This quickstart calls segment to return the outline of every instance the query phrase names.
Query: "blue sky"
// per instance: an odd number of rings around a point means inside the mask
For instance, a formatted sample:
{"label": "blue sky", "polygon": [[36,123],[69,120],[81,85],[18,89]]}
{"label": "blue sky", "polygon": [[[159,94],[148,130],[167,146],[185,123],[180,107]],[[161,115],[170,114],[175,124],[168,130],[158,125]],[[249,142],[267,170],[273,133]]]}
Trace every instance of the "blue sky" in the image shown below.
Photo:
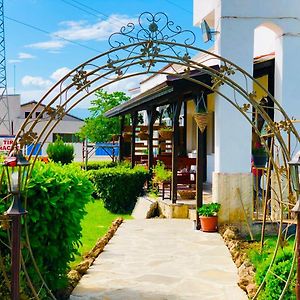
{"label": "blue sky", "polygon": [[[112,33],[118,31],[120,27],[137,18],[142,12],[147,11],[154,13],[161,11],[166,13],[171,20],[186,29],[191,29],[196,33],[198,41],[196,45],[202,46],[200,29],[193,27],[192,0],[132,0],[128,1],[120,0],[105,1],[101,0],[4,0],[6,40],[6,55],[8,92],[13,93],[15,87],[15,92],[21,94],[22,102],[36,100],[68,70],[75,67],[98,53],[109,49],[107,38]],[[70,41],[64,40],[58,37],[62,37]]]}

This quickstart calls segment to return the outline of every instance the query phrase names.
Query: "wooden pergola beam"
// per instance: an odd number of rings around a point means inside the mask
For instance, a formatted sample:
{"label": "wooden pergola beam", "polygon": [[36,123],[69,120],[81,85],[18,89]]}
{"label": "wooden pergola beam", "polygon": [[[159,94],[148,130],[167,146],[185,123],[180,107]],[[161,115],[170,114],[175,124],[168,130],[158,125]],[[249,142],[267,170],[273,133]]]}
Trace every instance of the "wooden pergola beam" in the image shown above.
{"label": "wooden pergola beam", "polygon": [[135,112],[131,114],[132,127],[131,144],[131,168],[134,168],[135,164],[135,143],[136,133],[136,129],[138,122],[138,112]]}
{"label": "wooden pergola beam", "polygon": [[172,171],[171,192],[171,200],[173,204],[176,203],[177,199],[177,181],[178,161],[178,157],[179,135],[179,117],[181,109],[182,103],[182,96],[178,96],[178,101],[172,104],[173,118],[173,126],[172,147]]}
{"label": "wooden pergola beam", "polygon": [[147,110],[148,124],[148,166],[150,173],[152,172],[153,164],[153,126],[157,117],[157,113],[156,108],[152,108]]}
{"label": "wooden pergola beam", "polygon": [[122,115],[120,118],[120,128],[119,145],[119,162],[123,161],[124,157],[124,141],[123,134],[125,122],[125,115]]}

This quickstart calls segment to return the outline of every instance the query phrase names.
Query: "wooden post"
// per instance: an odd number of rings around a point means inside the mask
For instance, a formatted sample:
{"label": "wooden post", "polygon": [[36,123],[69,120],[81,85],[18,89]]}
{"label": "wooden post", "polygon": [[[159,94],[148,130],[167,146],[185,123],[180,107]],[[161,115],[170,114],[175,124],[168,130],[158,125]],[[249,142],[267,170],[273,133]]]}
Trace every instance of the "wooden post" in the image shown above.
{"label": "wooden post", "polygon": [[178,160],[178,156],[179,136],[179,117],[182,104],[182,99],[178,99],[178,101],[172,104],[173,108],[173,126],[172,147],[172,172],[171,193],[171,199],[173,204],[176,203],[177,199],[177,180]]}
{"label": "wooden post", "polygon": [[153,126],[155,122],[157,115],[156,108],[152,108],[152,109],[147,110],[148,124],[148,163],[148,169],[150,174],[148,182],[148,189],[152,188],[151,187],[152,174],[153,162]]}
{"label": "wooden post", "polygon": [[184,117],[183,138],[183,148],[186,155],[187,153],[187,103],[186,101],[183,103],[184,107],[184,112],[183,119]]}
{"label": "wooden post", "polygon": [[205,141],[204,137],[204,133],[201,132],[199,128],[197,130],[197,153],[196,166],[197,164],[196,171],[196,229],[199,230],[200,228],[200,222],[199,217],[197,212],[198,208],[202,206],[203,204],[203,188],[204,168],[204,153],[205,155],[204,146],[204,141]]}
{"label": "wooden post", "polygon": [[[206,154],[206,133],[207,129],[202,133],[200,129],[198,127],[197,132],[197,149],[196,170],[196,229],[200,231],[200,220],[198,214],[198,208],[200,208],[203,204],[203,183],[206,178],[207,161]],[[205,102],[207,102],[207,94],[205,97]]]}
{"label": "wooden post", "polygon": [[153,126],[155,122],[157,114],[156,113],[156,109],[154,108],[147,110],[148,122],[148,136],[149,134],[148,141],[148,166],[150,173],[153,166]]}
{"label": "wooden post", "polygon": [[132,128],[131,145],[131,168],[134,168],[135,164],[135,146],[136,128],[138,120],[138,112],[135,112],[131,114],[132,124]]}
{"label": "wooden post", "polygon": [[124,141],[123,134],[125,121],[125,117],[126,116],[122,115],[120,121],[120,129],[119,146],[119,162],[123,161],[124,155]]}

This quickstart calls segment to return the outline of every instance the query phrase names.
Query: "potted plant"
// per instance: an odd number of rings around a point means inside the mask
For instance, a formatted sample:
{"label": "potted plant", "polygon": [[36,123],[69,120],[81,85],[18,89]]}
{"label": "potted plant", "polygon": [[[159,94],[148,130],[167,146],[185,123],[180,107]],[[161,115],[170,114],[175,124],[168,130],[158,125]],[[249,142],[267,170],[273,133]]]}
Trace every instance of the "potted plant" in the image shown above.
{"label": "potted plant", "polygon": [[153,169],[153,183],[156,184],[162,183],[165,182],[170,181],[172,176],[172,172],[168,170],[165,169],[165,166],[163,162],[159,161],[157,161],[157,163],[155,167]]}
{"label": "potted plant", "polygon": [[265,167],[268,157],[268,155],[264,146],[260,143],[256,143],[253,148],[252,151],[253,166],[258,168],[262,168]]}
{"label": "potted plant", "polygon": [[137,135],[140,140],[148,140],[149,136],[148,132],[141,130]]}
{"label": "potted plant", "polygon": [[217,213],[219,212],[221,205],[218,203],[211,203],[207,204],[203,204],[199,209],[198,207],[198,214],[200,218],[201,230],[205,232],[215,232],[217,231],[218,223],[218,218]]}
{"label": "potted plant", "polygon": [[208,124],[209,117],[208,113],[203,96],[201,96],[200,100],[198,97],[195,101],[196,105],[196,112],[193,116],[199,129],[203,133],[206,128]]}
{"label": "potted plant", "polygon": [[123,132],[123,134],[122,135],[125,142],[130,142],[131,140],[132,133],[130,132]]}
{"label": "potted plant", "polygon": [[168,126],[163,126],[165,127],[162,127],[158,130],[159,134],[162,138],[166,140],[170,140],[172,139],[173,131],[172,127]]}

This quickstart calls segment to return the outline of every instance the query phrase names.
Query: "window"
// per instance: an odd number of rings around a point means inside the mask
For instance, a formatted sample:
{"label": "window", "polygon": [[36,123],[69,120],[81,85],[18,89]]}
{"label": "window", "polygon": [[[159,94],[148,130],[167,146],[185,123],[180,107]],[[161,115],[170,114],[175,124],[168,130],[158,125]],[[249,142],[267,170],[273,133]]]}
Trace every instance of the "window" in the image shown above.
{"label": "window", "polygon": [[[41,113],[42,112],[36,112],[36,118],[38,118]],[[41,118],[43,118],[43,115],[41,115]]]}
{"label": "window", "polygon": [[64,141],[62,142],[71,143],[76,143],[81,142],[79,137],[75,134],[69,133],[53,133],[53,137],[52,139],[54,143],[56,141],[58,136],[60,136],[60,138]]}
{"label": "window", "polygon": [[25,112],[25,118],[27,118],[29,116],[30,112]]}

